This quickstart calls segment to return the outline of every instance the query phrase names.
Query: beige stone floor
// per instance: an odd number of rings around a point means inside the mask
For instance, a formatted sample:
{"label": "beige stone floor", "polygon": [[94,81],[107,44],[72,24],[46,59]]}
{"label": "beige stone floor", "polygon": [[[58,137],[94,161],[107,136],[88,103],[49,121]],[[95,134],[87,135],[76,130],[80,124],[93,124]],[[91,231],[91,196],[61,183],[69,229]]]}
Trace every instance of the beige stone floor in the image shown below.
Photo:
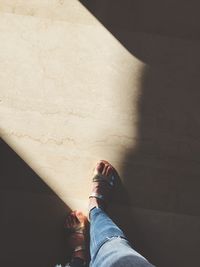
{"label": "beige stone floor", "polygon": [[[12,219],[17,224],[23,237],[23,244],[32,242],[32,246],[18,245],[17,238],[21,237],[12,230],[2,231],[4,251],[2,263],[9,267],[14,263],[18,266],[28,266],[22,259],[24,252],[30,260],[30,266],[51,266],[57,261],[62,261],[65,253],[62,232],[57,233],[67,209],[82,209],[86,211],[92,171],[94,165],[98,159],[107,159],[118,169],[122,183],[118,187],[110,213],[123,228],[138,250],[158,266],[188,266],[196,261],[200,244],[199,193],[199,131],[199,69],[200,58],[198,41],[166,37],[148,33],[133,32],[121,29],[121,34],[134,41],[136,54],[131,54],[80,2],[71,0],[27,1],[0,1],[0,132],[2,139],[2,157],[4,161],[1,190],[4,215],[1,229],[12,229]],[[10,249],[13,236],[16,237],[14,244]],[[52,190],[46,187],[45,182]],[[12,149],[8,148],[6,142]]]}
{"label": "beige stone floor", "polygon": [[[62,12],[63,5],[57,1],[52,1],[52,5],[43,12],[30,17],[28,10],[35,3],[34,1],[23,8],[16,9],[14,13],[1,12],[1,42],[0,46],[1,64],[1,132],[3,138],[55,191],[65,201],[72,207],[76,208],[76,200],[84,201],[88,197],[91,168],[98,159],[105,158],[109,160],[119,168],[122,157],[128,147],[134,144],[137,130],[135,126],[135,135],[133,136],[132,124],[137,122],[137,114],[132,112],[132,99],[137,100],[140,81],[132,77],[140,76],[140,70],[144,65],[129,54],[89,13],[77,1],[66,1],[64,7],[66,15],[59,18],[59,7]],[[39,2],[36,11],[41,11]],[[57,8],[54,14],[48,14]]]}

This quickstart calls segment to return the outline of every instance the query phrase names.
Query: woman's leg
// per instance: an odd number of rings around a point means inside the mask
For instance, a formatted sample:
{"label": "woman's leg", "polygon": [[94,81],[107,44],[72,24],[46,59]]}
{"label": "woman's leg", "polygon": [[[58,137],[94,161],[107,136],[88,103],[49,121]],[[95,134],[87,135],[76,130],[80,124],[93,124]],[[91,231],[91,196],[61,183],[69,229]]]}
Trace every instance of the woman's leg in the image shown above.
{"label": "woman's leg", "polygon": [[[87,218],[82,212],[78,211],[73,211],[67,216],[65,224],[65,227],[69,233],[68,246],[68,247],[71,251],[71,257],[70,262],[63,266],[64,267],[85,267],[87,258],[86,243],[85,233],[87,222],[88,224]],[[54,267],[62,267],[62,265],[57,265]]]}
{"label": "woman's leg", "polygon": [[113,222],[101,208],[96,208],[95,206],[90,212],[90,251],[91,259],[93,262],[95,258],[99,249],[104,243],[108,241],[112,238],[114,237],[118,237],[125,238],[124,234]]}
{"label": "woman's leg", "polygon": [[90,211],[90,240],[91,266],[94,267],[115,267],[113,266],[120,267],[148,267],[152,266],[145,258],[134,250],[130,245],[123,232],[119,228],[108,216],[101,208],[95,208]]}
{"label": "woman's leg", "polygon": [[84,267],[86,262],[87,255],[86,250],[86,238],[85,236],[86,232],[87,218],[82,212],[78,211],[72,211],[67,217],[66,221],[66,225],[65,225],[68,230],[70,234],[68,241],[69,248],[70,248],[72,252],[70,264],[66,266],[77,267]]}
{"label": "woman's leg", "polygon": [[101,246],[105,243],[110,240],[114,237],[118,237],[125,238],[124,234],[113,222],[101,208],[93,208],[90,212],[90,251],[91,261],[93,262]]}
{"label": "woman's leg", "polygon": [[100,179],[95,179],[95,182],[93,183],[93,187],[89,205],[90,231],[90,239],[91,267],[144,267],[148,267],[152,266],[145,258],[134,250],[130,245],[124,234],[120,228],[111,220],[104,210],[105,208],[105,204],[108,200],[112,189],[109,185],[104,179],[108,179],[108,182],[112,180],[109,177],[113,176],[116,172],[112,166],[106,161],[102,161],[96,165],[95,173],[100,175]]}

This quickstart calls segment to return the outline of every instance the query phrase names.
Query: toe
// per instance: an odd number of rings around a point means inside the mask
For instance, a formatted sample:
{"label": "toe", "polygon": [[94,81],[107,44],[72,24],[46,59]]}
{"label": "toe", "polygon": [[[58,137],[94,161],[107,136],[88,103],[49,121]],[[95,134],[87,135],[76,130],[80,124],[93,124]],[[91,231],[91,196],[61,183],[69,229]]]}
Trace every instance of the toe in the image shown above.
{"label": "toe", "polygon": [[79,222],[82,223],[85,221],[85,215],[80,211],[76,211],[76,216]]}
{"label": "toe", "polygon": [[71,229],[72,227],[73,229],[73,215],[71,214],[69,218],[69,223],[71,224],[69,224]]}
{"label": "toe", "polygon": [[111,166],[108,166],[106,170],[106,176],[109,176],[112,172],[113,170]]}
{"label": "toe", "polygon": [[71,218],[71,214],[67,216],[66,222],[66,226],[69,230],[71,228],[72,224]]}
{"label": "toe", "polygon": [[102,173],[102,172],[104,168],[104,164],[101,160],[99,163],[98,161],[96,168],[97,172]]}
{"label": "toe", "polygon": [[104,164],[104,169],[103,167],[102,175],[106,175],[107,171],[107,168],[110,166],[108,164]]}
{"label": "toe", "polygon": [[76,216],[75,218],[74,213],[71,217],[71,221],[72,227],[73,229],[76,225],[77,223],[76,220]]}

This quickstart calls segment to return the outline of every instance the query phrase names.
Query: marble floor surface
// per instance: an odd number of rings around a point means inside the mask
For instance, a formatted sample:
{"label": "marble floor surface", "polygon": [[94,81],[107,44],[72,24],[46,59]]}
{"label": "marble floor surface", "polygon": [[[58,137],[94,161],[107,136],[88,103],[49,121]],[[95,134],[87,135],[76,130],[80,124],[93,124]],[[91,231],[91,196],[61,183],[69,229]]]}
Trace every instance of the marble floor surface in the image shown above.
{"label": "marble floor surface", "polygon": [[2,171],[1,182],[2,215],[1,226],[1,245],[4,249],[0,262],[6,266],[28,266],[46,266],[65,261],[67,256],[62,225],[66,212],[72,209],[81,209],[86,211],[93,167],[98,159],[107,159],[119,170],[121,182],[117,189],[109,212],[117,223],[124,229],[130,240],[139,251],[157,266],[164,267],[194,266],[199,257],[200,237],[199,150],[200,150],[199,89],[200,82],[199,71],[200,60],[199,41],[167,35],[159,35],[154,32],[138,32],[123,28],[117,28],[121,38],[134,47],[132,51],[121,42],[91,13],[77,0],[23,1],[10,0],[0,2],[0,122]]}

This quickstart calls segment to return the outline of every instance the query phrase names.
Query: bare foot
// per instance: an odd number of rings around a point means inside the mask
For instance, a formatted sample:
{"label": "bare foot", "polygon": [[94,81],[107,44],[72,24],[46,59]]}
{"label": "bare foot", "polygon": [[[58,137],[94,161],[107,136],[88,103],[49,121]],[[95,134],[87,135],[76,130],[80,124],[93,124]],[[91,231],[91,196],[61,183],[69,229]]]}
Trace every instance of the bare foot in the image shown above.
{"label": "bare foot", "polygon": [[85,263],[87,254],[86,251],[86,235],[85,237],[86,232],[86,228],[87,222],[88,224],[87,217],[80,211],[72,211],[67,217],[65,225],[68,230],[70,233],[70,235],[68,243],[72,251],[72,261],[74,257],[75,258],[79,258],[83,260]]}
{"label": "bare foot", "polygon": [[112,188],[113,188],[116,179],[117,173],[113,166],[108,162],[104,160],[100,160],[97,164],[94,170],[95,179],[94,177],[93,179],[92,188],[92,192],[89,198],[90,198],[89,203],[89,212],[92,208],[96,207],[100,207],[104,209],[109,200]]}

